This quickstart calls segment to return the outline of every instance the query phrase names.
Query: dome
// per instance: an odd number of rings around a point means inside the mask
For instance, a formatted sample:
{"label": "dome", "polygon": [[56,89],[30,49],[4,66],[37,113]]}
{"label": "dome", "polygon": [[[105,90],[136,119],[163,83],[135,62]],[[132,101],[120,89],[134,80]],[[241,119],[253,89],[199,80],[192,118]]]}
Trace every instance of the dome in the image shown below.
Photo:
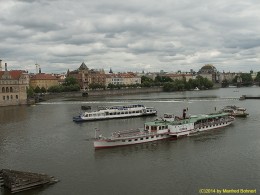
{"label": "dome", "polygon": [[200,70],[200,72],[207,73],[213,73],[217,72],[217,70],[214,66],[210,64],[207,64],[203,66]]}

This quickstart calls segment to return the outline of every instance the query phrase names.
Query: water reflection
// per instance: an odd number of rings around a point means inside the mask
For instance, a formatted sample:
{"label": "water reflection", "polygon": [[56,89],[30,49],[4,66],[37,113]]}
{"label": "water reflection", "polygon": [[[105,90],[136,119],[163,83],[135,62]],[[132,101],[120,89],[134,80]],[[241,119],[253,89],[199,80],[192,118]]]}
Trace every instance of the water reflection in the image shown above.
{"label": "water reflection", "polygon": [[7,107],[0,107],[0,121],[1,125],[2,125],[15,122],[20,122],[24,120],[26,120],[28,111],[28,107],[26,106],[11,106]]}
{"label": "water reflection", "polygon": [[168,139],[166,140],[162,140],[154,142],[151,142],[134,145],[130,145],[118,147],[111,148],[97,149],[95,150],[94,155],[95,159],[105,158],[110,157],[114,155],[118,155],[127,156],[134,153],[147,152],[159,151],[164,151],[164,152],[170,149],[172,144],[178,140],[172,140]]}

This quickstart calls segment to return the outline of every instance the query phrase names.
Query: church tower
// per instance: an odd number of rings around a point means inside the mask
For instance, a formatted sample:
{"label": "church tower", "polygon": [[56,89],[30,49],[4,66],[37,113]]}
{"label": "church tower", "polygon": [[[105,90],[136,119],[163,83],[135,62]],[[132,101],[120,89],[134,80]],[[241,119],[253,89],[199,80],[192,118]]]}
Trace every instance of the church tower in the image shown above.
{"label": "church tower", "polygon": [[0,71],[2,71],[2,60],[0,58]]}

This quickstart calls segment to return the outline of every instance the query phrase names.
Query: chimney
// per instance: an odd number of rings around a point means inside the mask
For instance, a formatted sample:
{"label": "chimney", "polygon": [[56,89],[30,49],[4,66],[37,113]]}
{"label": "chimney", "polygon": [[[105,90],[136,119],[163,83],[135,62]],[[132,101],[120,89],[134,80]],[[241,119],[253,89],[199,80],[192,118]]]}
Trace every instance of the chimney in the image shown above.
{"label": "chimney", "polygon": [[2,71],[2,60],[0,58],[0,71]]}
{"label": "chimney", "polygon": [[7,71],[7,63],[5,63],[5,71]]}

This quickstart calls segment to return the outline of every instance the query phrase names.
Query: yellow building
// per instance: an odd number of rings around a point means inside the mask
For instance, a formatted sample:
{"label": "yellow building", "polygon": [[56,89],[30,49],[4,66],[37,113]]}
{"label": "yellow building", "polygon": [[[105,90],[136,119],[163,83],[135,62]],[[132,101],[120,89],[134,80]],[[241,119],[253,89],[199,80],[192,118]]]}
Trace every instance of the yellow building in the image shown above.
{"label": "yellow building", "polygon": [[5,62],[5,69],[6,70],[2,71],[1,59],[0,61],[0,106],[18,105],[27,103],[27,89],[29,86],[29,76],[27,72],[22,70],[14,70],[8,71],[7,69],[7,65]]}
{"label": "yellow building", "polygon": [[38,73],[40,74],[32,75],[30,78],[30,86],[35,89],[38,86],[40,88],[44,87],[46,90],[50,87],[52,86],[56,86],[59,85],[59,82],[57,77],[53,76],[50,74]]}
{"label": "yellow building", "polygon": [[126,85],[141,84],[141,77],[136,75],[137,74],[131,73],[120,73],[116,74],[107,74],[106,77],[106,86],[108,86],[108,84],[121,85],[123,84]]}

